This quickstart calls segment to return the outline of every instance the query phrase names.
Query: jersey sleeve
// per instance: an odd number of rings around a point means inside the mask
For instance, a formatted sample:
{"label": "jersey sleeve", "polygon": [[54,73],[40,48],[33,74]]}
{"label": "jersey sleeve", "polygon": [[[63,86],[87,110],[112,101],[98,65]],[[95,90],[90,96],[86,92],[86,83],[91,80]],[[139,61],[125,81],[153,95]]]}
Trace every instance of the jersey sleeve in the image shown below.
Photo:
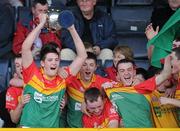
{"label": "jersey sleeve", "polygon": [[118,113],[117,113],[115,108],[108,100],[108,103],[107,103],[105,108],[107,109],[107,116],[109,119],[109,121],[113,120],[117,120],[120,121],[120,117]]}
{"label": "jersey sleeve", "polygon": [[136,89],[139,93],[143,94],[147,94],[150,93],[156,89],[156,83],[155,78],[157,77],[153,77],[149,79],[135,86],[134,85],[135,91]]}
{"label": "jersey sleeve", "polygon": [[84,128],[93,128],[95,126],[93,126],[89,116],[85,115],[83,115],[82,119],[82,123]]}
{"label": "jersey sleeve", "polygon": [[31,79],[35,73],[36,72],[40,71],[39,70],[34,61],[33,61],[29,67],[25,68],[23,68],[23,79],[25,84],[29,82],[30,79],[31,81]]}
{"label": "jersey sleeve", "polygon": [[9,110],[15,110],[18,104],[18,96],[14,90],[12,90],[14,89],[10,87],[7,91],[6,96],[6,108]]}

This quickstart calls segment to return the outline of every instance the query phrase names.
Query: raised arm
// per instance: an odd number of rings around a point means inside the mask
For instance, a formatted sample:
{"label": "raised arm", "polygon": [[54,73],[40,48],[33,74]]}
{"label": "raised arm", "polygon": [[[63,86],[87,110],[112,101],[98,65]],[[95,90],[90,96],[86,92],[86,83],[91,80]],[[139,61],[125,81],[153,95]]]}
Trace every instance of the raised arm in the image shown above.
{"label": "raised arm", "polygon": [[30,95],[28,94],[24,95],[23,94],[15,110],[10,110],[10,115],[12,122],[17,123],[19,122],[21,115],[24,105],[30,101]]}
{"label": "raised arm", "polygon": [[180,100],[174,98],[160,97],[160,103],[163,105],[170,104],[175,106],[180,107]]}
{"label": "raised arm", "polygon": [[171,62],[170,61],[171,57],[169,56],[168,55],[165,59],[164,67],[162,72],[158,75],[156,77],[156,85],[158,86],[159,85],[170,77],[171,73]]}
{"label": "raised arm", "polygon": [[118,128],[119,126],[119,121],[115,119],[113,121],[112,119],[109,123],[108,128]]}
{"label": "raised arm", "polygon": [[[145,32],[146,38],[147,36],[148,41],[155,37],[157,35],[159,31],[159,26],[156,27],[156,30],[153,29],[152,23],[150,23],[146,28]],[[147,52],[148,50],[148,58],[150,61],[151,58],[154,46],[152,44],[150,47],[149,45]]]}
{"label": "raised arm", "polygon": [[150,40],[158,34],[159,30],[159,26],[156,27],[156,30],[153,29],[152,23],[151,23],[146,27],[145,34],[148,40]]}
{"label": "raised arm", "polygon": [[68,28],[69,31],[73,39],[76,49],[77,55],[75,59],[73,61],[69,67],[70,67],[70,71],[72,75],[76,75],[79,71],[87,56],[87,55],[84,45],[77,32],[73,24],[72,26]]}
{"label": "raised arm", "polygon": [[33,29],[27,37],[23,43],[22,48],[22,64],[24,68],[26,68],[32,63],[33,59],[31,48],[33,44],[34,41],[41,30],[44,26],[44,25],[46,22],[47,15],[45,14],[40,14],[39,17],[40,23],[36,26],[37,27]]}

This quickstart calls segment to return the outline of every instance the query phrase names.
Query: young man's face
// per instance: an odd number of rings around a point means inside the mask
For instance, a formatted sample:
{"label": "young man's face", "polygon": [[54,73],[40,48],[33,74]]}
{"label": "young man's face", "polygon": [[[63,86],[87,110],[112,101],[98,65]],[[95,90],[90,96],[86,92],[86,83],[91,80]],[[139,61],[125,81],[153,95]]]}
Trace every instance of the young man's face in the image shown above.
{"label": "young man's face", "polygon": [[15,69],[17,74],[21,79],[22,75],[22,58],[20,56],[19,58],[15,58],[14,64],[15,62]]}
{"label": "young man's face", "polygon": [[39,3],[38,3],[34,6],[36,7],[32,7],[32,12],[35,19],[37,16],[38,18],[39,14],[43,13],[47,13],[48,9],[48,4],[42,5]]}
{"label": "young man's face", "polygon": [[86,102],[86,106],[88,111],[90,114],[98,116],[101,115],[102,112],[104,108],[104,102],[102,98],[102,97],[99,96],[97,100],[98,101],[91,102],[87,100]]}
{"label": "young man's face", "polygon": [[129,63],[120,63],[117,68],[118,70],[118,74],[121,81],[124,85],[125,86],[131,86],[133,83],[134,78],[136,74],[136,71],[132,63],[128,62]]}
{"label": "young man's face", "polygon": [[116,66],[119,60],[125,59],[125,56],[119,52],[115,52],[113,56],[113,63],[116,68]]}
{"label": "young man's face", "polygon": [[77,0],[77,3],[79,7],[82,12],[90,12],[94,10],[94,6],[96,5],[96,0]]}
{"label": "young man's face", "polygon": [[43,67],[45,75],[50,78],[51,78],[57,75],[57,74],[59,67],[60,60],[58,55],[55,53],[48,53],[46,56],[44,61],[41,61],[41,66]]}
{"label": "young man's face", "polygon": [[87,81],[91,81],[92,78],[94,73],[95,73],[95,72],[97,68],[97,67],[96,63],[94,59],[86,59],[80,70],[80,75],[82,80]]}
{"label": "young man's face", "polygon": [[176,74],[180,72],[180,60],[178,60],[175,54],[175,52],[172,52],[171,55],[171,60],[172,70],[172,74]]}

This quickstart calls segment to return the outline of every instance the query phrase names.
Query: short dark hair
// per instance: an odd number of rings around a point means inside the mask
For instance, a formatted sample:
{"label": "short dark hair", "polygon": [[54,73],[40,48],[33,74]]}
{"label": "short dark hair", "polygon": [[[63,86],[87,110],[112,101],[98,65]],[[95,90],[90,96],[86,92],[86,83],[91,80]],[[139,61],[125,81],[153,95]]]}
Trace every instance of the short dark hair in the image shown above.
{"label": "short dark hair", "polygon": [[34,0],[32,3],[32,7],[35,7],[38,3],[42,5],[44,5],[48,4],[47,0]]}
{"label": "short dark hair", "polygon": [[136,68],[136,75],[140,74],[140,76],[141,74],[146,81],[148,78],[148,73],[146,69],[139,67],[140,68]]}
{"label": "short dark hair", "polygon": [[151,65],[148,69],[148,78],[150,78],[157,74],[159,74],[163,69],[163,64],[161,68],[160,68],[152,66]]}
{"label": "short dark hair", "polygon": [[15,56],[13,57],[17,58],[21,58],[22,56],[20,53],[19,54],[15,54]]}
{"label": "short dark hair", "polygon": [[97,101],[98,97],[101,97],[103,100],[104,96],[103,94],[98,88],[94,87],[90,87],[92,88],[88,88],[84,93],[84,99],[86,103],[87,101],[87,100],[91,102]]}
{"label": "short dark hair", "polygon": [[41,48],[40,55],[40,60],[45,60],[46,55],[49,53],[54,53],[58,55],[59,57],[60,52],[58,51],[58,47],[59,48],[57,44],[53,42],[49,42],[51,43],[48,43],[42,46],[44,47]]}
{"label": "short dark hair", "polygon": [[175,55],[179,61],[180,59],[180,47],[178,47],[173,49],[172,48],[172,52],[175,52]]}
{"label": "short dark hair", "polygon": [[85,49],[90,48],[92,48],[93,47],[91,43],[89,42],[83,42],[83,43],[85,47]]}
{"label": "short dark hair", "polygon": [[177,36],[175,39],[176,42],[179,42],[180,40],[180,36]]}
{"label": "short dark hair", "polygon": [[119,60],[116,66],[116,70],[118,70],[118,68],[119,64],[124,63],[130,63],[135,67],[136,67],[135,62],[132,60],[128,59],[124,58],[126,59]]}
{"label": "short dark hair", "polygon": [[87,59],[93,59],[97,65],[97,58],[95,54],[91,52],[87,52]]}

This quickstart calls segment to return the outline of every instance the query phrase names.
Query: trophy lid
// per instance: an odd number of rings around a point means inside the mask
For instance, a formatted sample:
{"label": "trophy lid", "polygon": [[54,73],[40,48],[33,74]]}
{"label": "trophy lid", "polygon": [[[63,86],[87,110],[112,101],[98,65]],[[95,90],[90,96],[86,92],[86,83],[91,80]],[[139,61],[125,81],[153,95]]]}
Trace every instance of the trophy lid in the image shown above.
{"label": "trophy lid", "polygon": [[72,25],[73,25],[75,19],[73,13],[71,11],[67,10],[62,10],[64,11],[61,11],[59,15],[58,20],[59,23],[62,28],[67,28],[71,26]]}

